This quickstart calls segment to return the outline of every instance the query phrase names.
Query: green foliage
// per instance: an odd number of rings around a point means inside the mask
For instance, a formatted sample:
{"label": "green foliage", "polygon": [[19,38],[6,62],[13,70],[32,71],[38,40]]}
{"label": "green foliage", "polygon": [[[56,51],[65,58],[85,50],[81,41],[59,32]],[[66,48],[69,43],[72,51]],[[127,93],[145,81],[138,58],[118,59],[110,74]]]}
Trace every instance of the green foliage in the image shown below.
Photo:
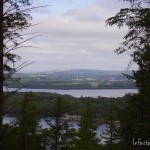
{"label": "green foliage", "polygon": [[65,121],[63,125],[63,135],[62,133],[61,137],[60,146],[61,144],[60,150],[74,150],[75,146],[74,144],[74,140],[76,135],[76,129],[74,129],[72,123],[71,123],[67,121]]}
{"label": "green foliage", "polygon": [[[66,107],[63,111],[64,114],[75,115],[80,115],[80,111],[83,106],[84,108],[84,100],[90,99],[92,104],[93,110],[96,114],[98,118],[106,118],[108,115],[110,104],[112,103],[118,107],[119,109],[123,108],[126,104],[127,97],[126,96],[121,98],[110,98],[102,97],[94,98],[90,97],[86,98],[87,97],[75,98],[73,97],[68,95],[64,95],[64,100],[66,104],[70,106],[68,107]],[[40,115],[44,117],[48,116],[52,116],[53,112],[54,111],[52,111],[56,103],[56,100],[58,96],[60,96],[59,94],[51,93],[34,93],[35,104],[37,108],[37,110],[40,114]],[[17,93],[5,101],[5,110],[6,114],[14,115],[18,115],[20,113],[21,105],[21,100],[23,97],[23,93]],[[118,118],[118,113],[119,111],[116,112],[116,121]]]}
{"label": "green foliage", "polygon": [[64,150],[71,149],[72,145],[71,146],[74,130],[70,128],[70,124],[66,121],[63,118],[64,110],[67,106],[67,104],[64,100],[63,97],[58,97],[55,102],[54,105],[53,109],[52,114],[53,117],[45,119],[48,125],[49,125],[49,129],[47,129],[47,133],[46,142],[48,147],[53,150],[61,150],[66,149]]}
{"label": "green foliage", "polygon": [[[132,96],[128,95],[122,98],[106,98],[102,97],[94,98],[86,98],[82,97],[78,99],[67,95],[62,97],[57,94],[43,93],[34,93],[33,97],[31,93],[26,93],[25,95],[21,93],[18,93],[6,101],[7,107],[6,107],[9,112],[16,112],[16,115],[19,115],[17,126],[6,128],[10,131],[6,133],[5,141],[7,141],[5,145],[9,147],[7,143],[9,141],[11,146],[17,149],[16,145],[22,145],[22,132],[23,130],[28,133],[31,131],[32,135],[28,136],[29,144],[31,148],[35,148],[36,146],[41,149],[47,146],[51,147],[53,144],[53,149],[71,150],[75,150],[76,148],[80,149],[84,147],[88,143],[87,148],[92,148],[93,150],[97,149],[108,148],[110,144],[104,146],[98,145],[99,140],[95,137],[96,133],[95,134],[96,129],[100,123],[104,122],[109,124],[111,119],[110,119],[112,114],[113,120],[119,120],[120,114],[124,114],[120,111],[124,111],[124,107],[127,106],[126,101]],[[73,127],[71,122],[66,121],[62,119],[63,114],[78,115],[82,115],[79,125],[80,129],[79,128],[78,133]],[[37,116],[39,111],[43,116],[47,118],[47,122],[49,125],[49,129],[40,129],[36,121],[39,117]],[[118,148],[114,143],[112,147]],[[113,109],[109,109],[111,105]],[[37,145],[36,141],[39,141]],[[108,118],[106,119],[102,118]]]}
{"label": "green foliage", "polygon": [[6,125],[4,125],[3,128],[4,137],[3,138],[2,149],[7,150],[19,150],[20,149],[18,145],[19,145],[18,139],[19,140],[17,132],[17,128],[12,126]]}
{"label": "green foliage", "polygon": [[41,145],[41,135],[37,132],[41,129],[40,128],[38,124],[40,118],[38,113],[36,107],[35,103],[34,98],[31,92],[27,93],[25,93],[23,99],[20,104],[21,104],[21,109],[20,113],[15,122],[13,125],[7,126],[6,124],[5,129],[5,135],[4,139],[3,148],[7,150],[20,150],[20,149],[24,150],[29,149],[27,150],[32,150],[36,149],[38,150],[42,150]]}
{"label": "green foliage", "polygon": [[62,106],[62,97],[58,97],[60,98],[56,99],[56,101],[53,111],[53,118],[47,119],[46,118],[46,122],[50,125],[49,134],[48,140],[49,142],[49,146],[52,150],[56,150],[60,149],[60,140],[63,128],[63,124],[62,115],[63,115],[62,111],[64,106]]}
{"label": "green foliage", "polygon": [[127,26],[128,27],[128,31],[126,35],[124,37],[124,41],[122,44],[116,51],[119,55],[125,52],[130,52],[130,55],[132,59],[132,61],[138,65],[138,69],[137,71],[133,71],[133,76],[128,76],[136,81],[136,85],[139,89],[139,94],[130,97],[129,96],[127,105],[125,108],[121,113],[122,114],[120,120],[120,133],[121,139],[122,149],[149,149],[148,147],[144,146],[133,146],[133,142],[132,144],[133,139],[137,140],[141,137],[142,141],[148,140],[149,142],[150,120],[148,117],[150,114],[149,109],[150,111],[150,96],[148,91],[150,91],[150,10],[149,6],[150,2],[145,0],[130,0],[131,3],[131,7],[129,8],[121,9],[120,12],[115,15],[115,16],[110,18],[106,21],[108,25],[117,25],[120,29],[120,27]]}
{"label": "green foliage", "polygon": [[98,145],[99,141],[99,140],[96,136],[95,130],[97,129],[97,126],[95,126],[96,122],[96,118],[95,114],[94,114],[92,109],[93,109],[91,105],[91,103],[89,100],[85,101],[85,105],[82,109],[80,122],[79,123],[79,127],[80,127],[77,133],[77,136],[75,140],[74,139],[75,143],[75,148],[81,150],[96,150],[100,148],[99,143]]}
{"label": "green foliage", "polygon": [[16,61],[20,60],[20,56],[14,53],[14,50],[24,47],[22,44],[30,39],[31,39],[31,37],[26,39],[22,33],[24,30],[31,26],[30,20],[32,19],[30,12],[29,6],[31,5],[30,0],[1,0],[0,3],[0,104],[0,150],[2,142],[3,138],[2,127],[3,113],[4,115],[3,109],[4,101],[7,97],[8,96],[4,97],[3,92],[3,86],[7,86],[6,82],[10,79],[12,79],[12,75],[23,67],[27,65],[28,64],[24,63],[21,65],[17,67],[15,66]]}
{"label": "green foliage", "polygon": [[[23,98],[21,93],[17,93],[17,95],[10,98],[17,100],[16,106],[15,103],[10,104],[8,99],[7,101],[7,105],[12,106],[16,108],[20,105],[20,107],[17,113],[19,115],[18,120],[16,124],[18,126],[9,127],[5,126],[5,131],[6,135],[4,144],[9,150],[8,141],[11,146],[12,150],[19,149],[22,145],[24,140],[27,139],[28,143],[30,149],[44,149],[46,146],[52,149],[68,150],[83,149],[83,150],[88,149],[96,150],[97,149],[109,149],[110,142],[104,146],[99,145],[99,140],[96,136],[95,132],[102,120],[109,125],[111,116],[113,120],[117,120],[120,118],[121,110],[123,111],[126,105],[126,101],[130,96],[126,96],[121,99],[119,98],[105,98],[101,97],[95,98],[85,98],[81,97],[80,99],[74,98],[70,96],[66,96],[62,97],[57,94],[41,93],[34,93],[34,97],[31,93],[26,93]],[[79,125],[79,129],[78,131],[74,129],[72,123],[67,121],[63,119],[63,114],[67,114],[65,113],[73,115],[77,114],[82,116]],[[49,125],[49,129],[39,129],[38,124],[39,117],[38,112],[41,108],[49,110],[47,112],[43,113],[46,118],[47,122]],[[113,147],[118,148],[117,145],[113,144]],[[100,117],[107,118],[106,121]],[[98,114],[102,112],[102,115]]]}
{"label": "green foliage", "polygon": [[33,96],[31,92],[27,93],[25,93],[23,101],[21,103],[21,111],[19,116],[16,122],[16,126],[18,126],[18,131],[19,135],[18,135],[19,137],[22,149],[35,149],[36,146],[37,148],[37,143],[36,143],[38,139],[37,132],[39,127],[38,124],[39,119],[40,119],[37,111]]}
{"label": "green foliage", "polygon": [[103,148],[105,149],[114,150],[112,149],[117,149],[119,140],[120,140],[119,137],[118,131],[119,127],[119,121],[116,121],[116,109],[117,111],[115,104],[114,106],[112,102],[110,105],[108,116],[106,123],[106,129],[102,132],[101,137],[101,138],[105,139],[105,144],[107,145],[103,145]]}
{"label": "green foliage", "polygon": [[[137,141],[140,137],[143,141],[149,139],[150,124],[150,120],[148,116],[150,115],[150,102],[148,98],[149,96],[148,92],[147,94],[148,94],[142,101],[144,104],[144,109],[143,113],[142,111],[141,98],[142,98],[140,94],[135,95],[133,96],[129,96],[128,99],[127,105],[120,113],[120,127],[119,131],[120,131],[121,140],[120,142],[124,148],[126,148],[125,147],[129,149],[133,148],[135,149],[138,147],[134,146],[133,145],[133,138]],[[144,148],[146,149],[145,145]]]}
{"label": "green foliage", "polygon": [[149,31],[150,17],[150,10],[147,4],[147,8],[143,8],[139,5],[133,5],[129,8],[125,8],[120,10],[120,12],[115,15],[116,16],[110,18],[106,21],[108,25],[117,25],[120,29],[120,27],[127,26],[129,29],[128,33],[124,36],[125,41],[123,42],[121,47],[120,47],[115,51],[119,54],[120,54],[126,51],[132,50],[131,55],[131,57],[135,58],[134,57],[134,52],[137,52],[142,53],[144,46],[150,43]]}
{"label": "green foliage", "polygon": [[19,60],[20,60],[20,56],[14,53],[14,50],[17,49],[24,47],[25,46],[20,46],[25,42],[32,38],[31,37],[27,39],[25,38],[24,34],[22,34],[23,31],[31,26],[30,20],[32,19],[32,18],[30,14],[31,8],[28,7],[31,5],[31,1],[29,0],[5,0],[3,3],[4,10],[3,15],[3,57],[4,61],[3,66],[3,70],[5,74],[5,80],[10,78],[16,71],[21,69],[25,64],[22,65],[18,67],[15,67],[15,62]]}
{"label": "green foliage", "polygon": [[20,126],[20,130],[24,131],[23,132],[35,134],[36,132],[37,125],[39,120],[39,116],[36,108],[35,102],[33,96],[31,92],[27,93],[25,93],[23,101],[21,103],[21,111],[17,122],[19,123],[16,123]]}
{"label": "green foliage", "polygon": [[[135,79],[136,83],[137,86],[141,88],[142,84],[148,83],[149,85],[150,81],[150,75],[149,77],[150,71],[150,67],[149,69],[150,63],[150,58],[149,60],[150,52],[150,44],[149,46],[150,40],[150,31],[149,27],[150,21],[150,13],[149,2],[140,0],[136,0],[138,1],[133,1],[131,2],[136,2],[138,3],[133,3],[130,8],[121,9],[119,13],[118,13],[113,17],[110,18],[106,21],[108,25],[117,25],[120,29],[120,27],[127,26],[129,30],[127,34],[124,37],[124,41],[122,44],[122,46],[115,50],[119,54],[121,54],[127,51],[128,53],[130,50],[130,55],[132,59],[132,61],[136,63],[139,67],[138,71],[134,71],[133,74],[133,78]],[[143,7],[141,6],[143,6],[142,3],[148,4]]]}

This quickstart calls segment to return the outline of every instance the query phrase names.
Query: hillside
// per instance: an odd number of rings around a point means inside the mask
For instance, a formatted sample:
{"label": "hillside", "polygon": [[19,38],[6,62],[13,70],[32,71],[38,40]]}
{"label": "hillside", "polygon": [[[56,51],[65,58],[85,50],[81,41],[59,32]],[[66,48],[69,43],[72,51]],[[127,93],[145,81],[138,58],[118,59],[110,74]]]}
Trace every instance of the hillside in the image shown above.
{"label": "hillside", "polygon": [[135,88],[134,84],[133,82],[128,80],[123,76],[121,71],[112,71],[92,70],[85,70],[77,69],[79,70],[75,70],[55,71],[48,72],[32,73],[18,73],[14,75],[15,78],[19,78],[21,82],[13,82],[11,81],[7,83],[10,88],[15,87],[22,87],[26,86],[28,88],[34,88],[39,89],[37,88],[48,89],[124,89]]}

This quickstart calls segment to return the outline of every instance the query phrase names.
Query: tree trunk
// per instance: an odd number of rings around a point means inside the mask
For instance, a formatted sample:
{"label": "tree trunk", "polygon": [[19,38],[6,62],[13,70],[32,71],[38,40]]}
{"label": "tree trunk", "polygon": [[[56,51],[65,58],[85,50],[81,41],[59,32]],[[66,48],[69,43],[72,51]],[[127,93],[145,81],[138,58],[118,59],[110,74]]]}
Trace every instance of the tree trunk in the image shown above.
{"label": "tree trunk", "polygon": [[0,0],[0,149],[2,149],[3,133],[2,125],[3,119],[3,0]]}
{"label": "tree trunk", "polygon": [[22,138],[22,150],[28,150],[28,143],[27,134],[25,133],[23,133]]}

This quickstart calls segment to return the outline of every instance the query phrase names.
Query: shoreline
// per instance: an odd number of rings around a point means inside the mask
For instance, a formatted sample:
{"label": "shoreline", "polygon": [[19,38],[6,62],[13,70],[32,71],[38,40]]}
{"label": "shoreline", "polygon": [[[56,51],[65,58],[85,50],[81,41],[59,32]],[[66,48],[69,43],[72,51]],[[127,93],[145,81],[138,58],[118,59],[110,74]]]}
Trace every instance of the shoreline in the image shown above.
{"label": "shoreline", "polygon": [[[73,88],[67,89],[69,88],[62,88],[64,89],[60,88],[55,88],[57,89],[53,88],[42,88],[44,90],[138,90],[138,88],[83,88],[85,89],[79,88]],[[17,88],[13,87],[9,87],[8,89],[21,89],[19,90],[23,89],[27,89],[28,90],[32,89],[39,90],[37,89],[41,90],[41,88],[24,88],[25,87],[21,88],[22,87]],[[6,91],[5,88],[4,90]]]}
{"label": "shoreline", "polygon": [[6,88],[4,92],[16,92],[21,93],[30,92],[30,91],[34,93],[54,93],[62,95],[68,95],[72,96],[76,98],[85,97],[91,97],[95,98],[100,96],[101,97],[122,97],[127,94],[130,93],[138,93],[138,89],[71,89],[67,90],[63,89],[64,90],[59,89],[55,90],[57,89],[34,89],[20,88],[16,89],[18,88],[8,88],[9,91],[7,91]]}

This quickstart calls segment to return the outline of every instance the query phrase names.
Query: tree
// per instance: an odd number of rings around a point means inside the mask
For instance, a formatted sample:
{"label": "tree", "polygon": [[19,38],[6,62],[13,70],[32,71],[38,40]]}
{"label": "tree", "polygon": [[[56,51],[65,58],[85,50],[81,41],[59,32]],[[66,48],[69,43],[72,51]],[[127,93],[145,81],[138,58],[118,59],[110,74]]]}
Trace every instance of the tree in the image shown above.
{"label": "tree", "polygon": [[60,146],[60,150],[74,150],[75,146],[74,145],[74,141],[76,134],[76,129],[74,129],[73,124],[70,122],[69,124],[68,120],[65,120],[63,126],[63,132],[61,136]]}
{"label": "tree", "polygon": [[63,119],[64,110],[67,106],[67,104],[64,100],[63,97],[59,97],[57,98],[52,111],[52,117],[46,119],[47,124],[51,127],[46,131],[47,137],[47,145],[51,148],[49,149],[56,150],[61,150],[65,149],[66,150],[71,148],[71,143],[74,131],[74,130],[70,128],[72,126],[68,122]]}
{"label": "tree", "polygon": [[21,145],[20,149],[24,150],[33,149],[37,149],[39,146],[40,142],[38,143],[37,144],[38,137],[37,139],[38,135],[39,126],[38,123],[40,118],[39,117],[35,103],[34,98],[31,92],[27,93],[25,93],[24,98],[21,104],[21,112],[17,120],[16,126],[17,124],[18,128],[18,133],[19,139],[17,140],[21,142],[18,145],[18,146]]}
{"label": "tree", "polygon": [[128,99],[127,104],[124,109],[120,111],[120,130],[119,128],[120,133],[119,133],[121,138],[120,142],[122,147],[122,149],[134,149],[132,141],[134,137],[136,140],[140,137],[141,134],[140,129],[140,125],[141,121],[139,115],[140,117],[140,113],[139,109],[140,105],[138,95],[132,96],[133,95],[128,95]]}
{"label": "tree", "polygon": [[59,150],[60,148],[60,141],[63,128],[62,126],[63,122],[62,118],[63,112],[62,113],[64,105],[63,107],[62,105],[62,97],[60,97],[56,99],[56,102],[53,109],[53,117],[52,117],[48,119],[46,119],[47,124],[51,125],[50,126],[50,128],[48,132],[49,132],[49,137],[47,139],[49,144],[48,144],[51,149],[54,150]]}
{"label": "tree", "polygon": [[[131,100],[126,111],[131,110],[129,114],[129,118],[127,120],[121,119],[121,124],[126,126],[127,127],[128,127],[133,124],[135,128],[132,133],[133,133],[131,137],[129,133],[127,138],[126,136],[126,140],[131,140],[137,132],[139,137],[140,136],[144,141],[148,137],[147,133],[148,133],[150,129],[147,124],[150,124],[150,120],[147,116],[149,115],[150,102],[149,101],[150,96],[147,91],[150,91],[150,39],[150,9],[149,7],[150,1],[144,0],[125,0],[123,1],[128,1],[131,3],[131,7],[122,9],[115,16],[110,18],[106,21],[108,25],[117,25],[120,29],[120,27],[127,26],[128,28],[128,32],[124,37],[124,41],[121,46],[115,51],[119,54],[121,54],[127,52],[129,53],[130,51],[130,55],[132,59],[132,61],[138,65],[138,69],[137,71],[133,71],[133,76],[127,75],[126,76],[130,79],[134,79],[139,90],[139,93],[136,98],[134,97],[133,96],[134,102]],[[122,136],[123,135],[127,135],[128,130],[122,130],[123,132]],[[126,115],[125,115],[121,117],[126,117]],[[139,116],[137,117],[135,119],[135,116]],[[133,119],[131,122],[131,118]]]}
{"label": "tree", "polygon": [[3,115],[3,20],[2,22],[3,14],[3,0],[0,0],[0,147],[1,149],[2,142],[2,138],[3,134],[2,136],[2,132],[3,128],[2,130]]}
{"label": "tree", "polygon": [[118,133],[118,127],[119,125],[118,124],[120,123],[116,122],[116,106],[112,103],[111,102],[108,114],[108,118],[106,120],[106,128],[101,135],[102,138],[106,140],[105,143],[105,145],[103,145],[104,149],[108,150],[107,149],[111,150],[113,149],[117,149],[118,145],[117,144],[119,140]]}
{"label": "tree", "polygon": [[95,131],[97,126],[95,125],[96,121],[94,112],[92,108],[91,103],[88,99],[85,103],[85,105],[82,111],[81,115],[81,119],[79,123],[79,128],[78,132],[76,136],[76,139],[74,140],[75,144],[75,149],[84,150],[95,150],[100,149],[99,140],[96,136],[96,132]]}
{"label": "tree", "polygon": [[3,145],[2,145],[4,150],[27,150],[34,150],[34,149],[38,150],[42,150],[41,141],[42,137],[41,132],[39,125],[39,114],[38,114],[35,102],[34,97],[30,91],[29,93],[25,93],[23,98],[21,102],[20,103],[21,107],[20,108],[20,114],[17,116],[15,121],[10,124],[4,125],[4,132],[5,132],[3,140]]}
{"label": "tree", "polygon": [[1,147],[3,137],[2,130],[3,113],[4,99],[7,97],[4,97],[3,92],[4,81],[5,81],[10,78],[11,78],[12,74],[21,69],[22,67],[28,65],[25,63],[17,67],[15,66],[15,62],[21,58],[13,52],[16,49],[22,48],[21,44],[22,44],[30,39],[34,38],[33,37],[26,39],[24,38],[24,34],[21,33],[26,29],[31,26],[30,20],[32,19],[31,15],[30,14],[30,10],[33,9],[29,7],[31,4],[30,0],[0,0],[0,145]]}
{"label": "tree", "polygon": [[[149,6],[150,2],[149,1],[141,0],[123,0],[126,1],[130,1],[132,5],[130,6],[132,7],[128,8],[121,9],[119,13],[118,13],[113,17],[109,18],[106,22],[108,25],[113,26],[111,25],[116,25],[120,28],[124,26],[127,26],[129,30],[128,29],[128,33],[124,36],[124,41],[119,48],[116,49],[117,54],[121,54],[125,52],[129,52],[133,62],[135,62],[139,67],[138,71],[133,71],[133,77],[136,81],[136,85],[140,88],[140,91],[142,91],[142,85],[146,85],[150,83],[150,74],[149,76],[150,70],[149,66],[150,62],[149,56],[150,50],[150,44],[149,46],[150,40],[150,26],[149,28],[150,20],[150,10]],[[142,7],[142,4],[145,4],[148,7]]]}

